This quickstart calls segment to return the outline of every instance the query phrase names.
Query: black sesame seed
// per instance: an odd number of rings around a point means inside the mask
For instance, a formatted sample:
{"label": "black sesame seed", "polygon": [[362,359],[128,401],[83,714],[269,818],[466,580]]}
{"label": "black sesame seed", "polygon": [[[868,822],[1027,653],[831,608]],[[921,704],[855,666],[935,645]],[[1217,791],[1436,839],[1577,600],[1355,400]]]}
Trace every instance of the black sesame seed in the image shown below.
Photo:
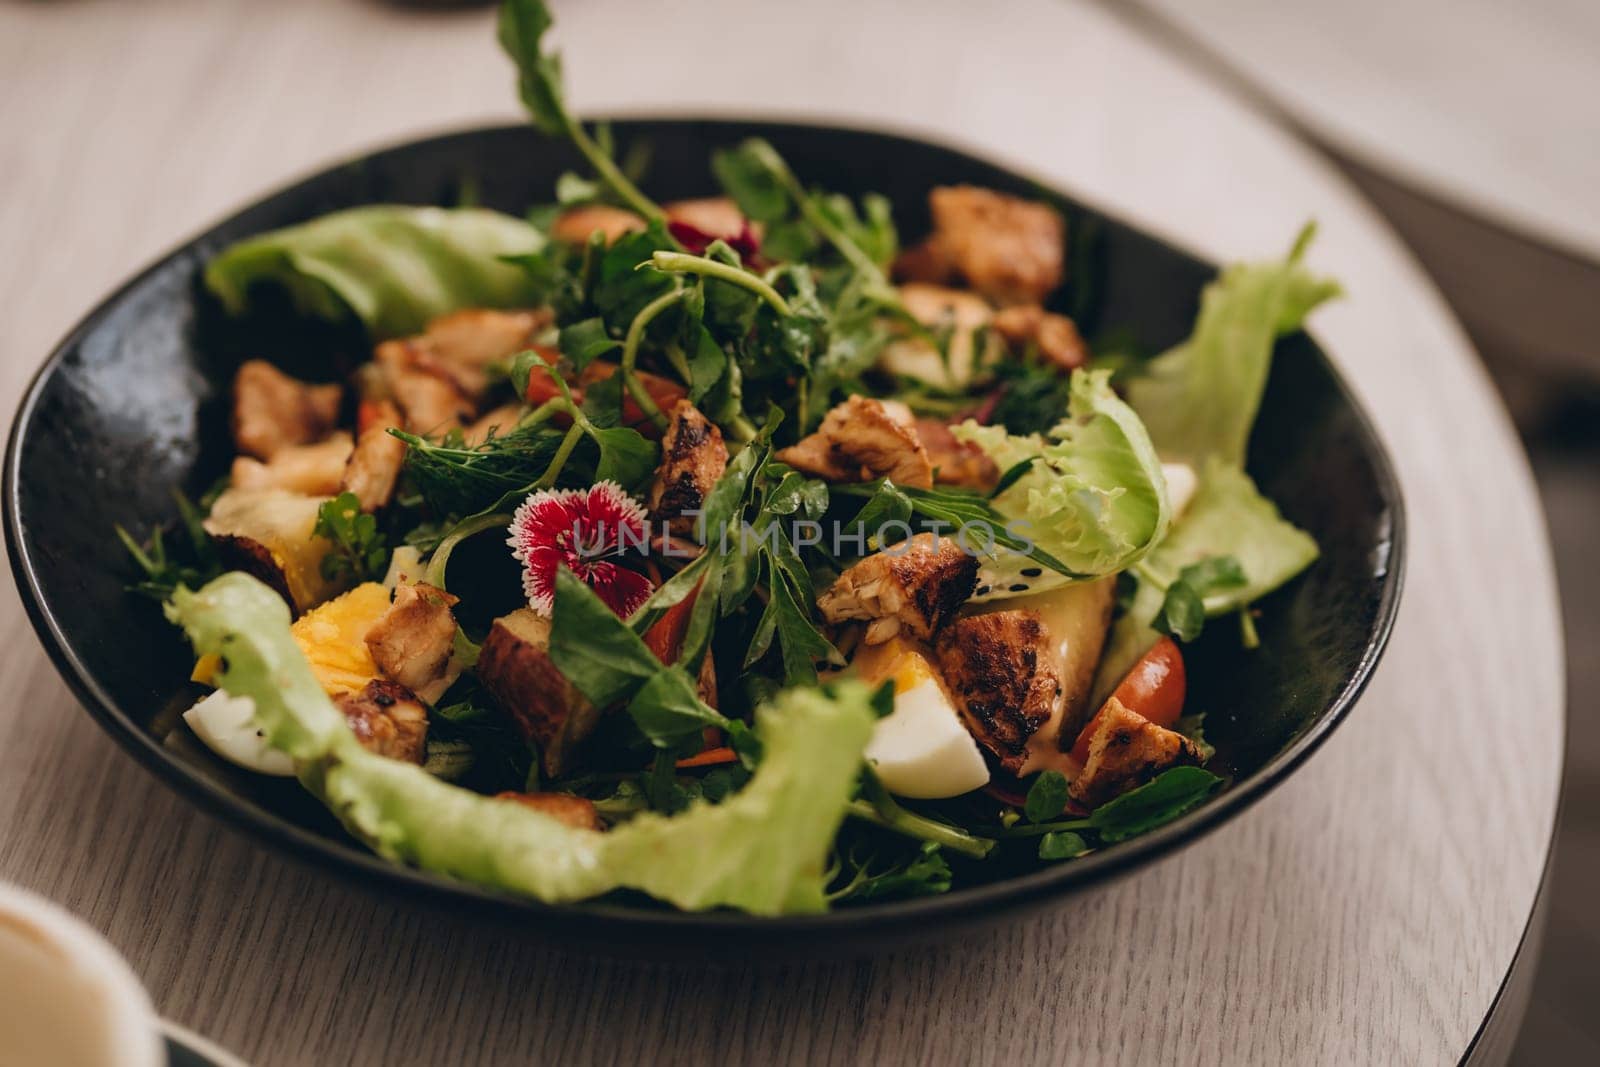
{"label": "black sesame seed", "polygon": [[980,585],[975,591],[974,595],[981,596],[988,594],[990,591],[990,586],[986,585]]}
{"label": "black sesame seed", "polygon": [[1027,577],[1038,577],[1042,575],[1042,568],[1034,567],[1025,568],[1020,571],[1020,575]]}
{"label": "black sesame seed", "polygon": [[1014,592],[1021,592],[1025,591],[1030,587],[1025,583],[1016,583],[1009,586],[1009,591]]}

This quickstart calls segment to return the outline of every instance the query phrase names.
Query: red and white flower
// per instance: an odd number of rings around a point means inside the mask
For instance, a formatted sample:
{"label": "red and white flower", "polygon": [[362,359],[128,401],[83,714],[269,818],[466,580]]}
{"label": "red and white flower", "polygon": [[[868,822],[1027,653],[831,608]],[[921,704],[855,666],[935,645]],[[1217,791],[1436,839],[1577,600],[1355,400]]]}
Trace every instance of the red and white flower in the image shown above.
{"label": "red and white flower", "polygon": [[555,582],[559,567],[564,565],[587,584],[619,617],[627,618],[649,597],[653,585],[647,577],[615,561],[627,550],[644,544],[648,536],[644,509],[615,482],[605,480],[585,490],[540,490],[529,495],[512,516],[508,541],[514,557],[523,565],[523,589],[533,610],[548,616],[553,610]]}

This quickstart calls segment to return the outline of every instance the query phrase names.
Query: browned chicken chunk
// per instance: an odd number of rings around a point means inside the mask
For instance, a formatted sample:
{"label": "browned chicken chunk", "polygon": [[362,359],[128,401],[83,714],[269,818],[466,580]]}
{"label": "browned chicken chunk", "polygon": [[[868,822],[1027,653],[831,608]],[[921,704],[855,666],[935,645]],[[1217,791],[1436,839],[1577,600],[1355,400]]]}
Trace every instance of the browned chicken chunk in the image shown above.
{"label": "browned chicken chunk", "polygon": [[508,791],[499,794],[495,798],[517,803],[551,817],[573,829],[600,831],[605,829],[593,801],[572,794],[551,792],[523,793]]}
{"label": "browned chicken chunk", "polygon": [[648,493],[647,504],[652,517],[666,522],[672,531],[682,536],[695,534],[696,517],[684,512],[700,512],[711,490],[726,469],[728,455],[720,430],[686,399],[673,406],[662,442],[662,457]]}
{"label": "browned chicken chunk", "polygon": [[523,412],[523,407],[518,404],[507,404],[496,408],[483,415],[463,429],[463,440],[468,447],[477,447],[483,444],[492,436],[499,437],[515,428]]}
{"label": "browned chicken chunk", "polygon": [[1089,349],[1070,318],[1046,311],[1038,305],[1018,305],[1000,310],[993,318],[994,328],[1014,352],[1020,353],[1031,347],[1054,366],[1068,372],[1084,365],[1089,357]]}
{"label": "browned chicken chunk", "polygon": [[922,533],[900,544],[867,557],[845,570],[831,587],[818,596],[818,607],[825,619],[832,623],[863,619],[869,623],[864,639],[867,644],[878,644],[903,631],[924,641],[970,597],[975,586],[979,560],[963,550],[955,538]]}
{"label": "browned chicken chunk", "polygon": [[641,231],[645,228],[645,221],[634,212],[608,205],[592,204],[569,209],[558,216],[551,226],[550,234],[554,239],[571,244],[585,244],[595,232],[604,234],[606,243],[611,244],[630,233]]}
{"label": "browned chicken chunk", "polygon": [[356,495],[362,511],[372,512],[388,504],[393,494],[407,452],[405,443],[388,432],[389,428],[401,426],[402,420],[398,409],[390,400],[373,401],[375,413],[361,430],[342,474],[339,491],[349,491]]}
{"label": "browned chicken chunk", "polygon": [[998,305],[1038,304],[1063,281],[1064,224],[1060,215],[1050,206],[973,186],[936,187],[928,196],[935,230],[926,241],[905,251],[895,262],[895,275],[902,280],[945,284],[959,279]]}
{"label": "browned chicken chunk", "polygon": [[1193,742],[1176,732],[1157,725],[1125,707],[1113,696],[1092,721],[1088,755],[1084,768],[1068,789],[1072,799],[1093,808],[1147,781],[1171,766],[1203,763],[1201,753]]}
{"label": "browned chicken chunk", "polygon": [[338,693],[333,699],[362,746],[381,756],[418,764],[423,762],[426,747],[427,711],[412,691],[403,685],[390,680],[374,680],[359,692]]}
{"label": "browned chicken chunk", "polygon": [[319,441],[335,427],[343,389],[338,384],[312,385],[286,375],[264,360],[250,360],[241,365],[234,380],[232,425],[236,445],[241,452],[263,460],[269,459],[282,448]]}
{"label": "browned chicken chunk", "polygon": [[858,394],[829,411],[816,432],[776,454],[775,458],[801,471],[832,482],[855,482],[886,478],[900,485],[929,489],[933,481],[929,455],[916,433],[909,410]]}
{"label": "browned chicken chunk", "polygon": [[351,456],[352,445],[349,433],[339,432],[315,444],[292,445],[278,449],[266,463],[242,454],[234,459],[230,474],[230,486],[241,489],[258,489],[277,488],[310,495],[331,495],[338,492],[347,460]]}
{"label": "browned chicken chunk", "polygon": [[972,735],[1009,774],[1019,774],[1030,756],[1030,743],[1052,719],[1061,687],[1048,656],[1042,654],[1046,633],[1037,614],[1029,611],[1002,611],[955,620],[939,634],[936,645],[939,669]]}
{"label": "browned chicken chunk", "polygon": [[417,692],[429,695],[449,675],[457,626],[450,608],[459,601],[456,596],[425,583],[397,585],[393,602],[385,613],[367,632],[365,642],[378,668],[388,677]]}
{"label": "browned chicken chunk", "polygon": [[536,334],[552,321],[550,311],[474,309],[456,311],[431,321],[422,335],[414,340],[426,348],[434,366],[440,368],[469,398],[481,398],[489,386],[489,366],[505,360],[530,347]]}
{"label": "browned chicken chunk", "polygon": [[462,420],[472,416],[475,406],[419,338],[386,341],[376,347],[374,358],[382,372],[384,383],[403,415],[406,429],[420,435],[440,435],[459,426]]}
{"label": "browned chicken chunk", "polygon": [[974,489],[987,492],[993,489],[998,482],[1001,473],[995,463],[981,447],[974,443],[959,440],[946,423],[934,418],[918,418],[915,424],[917,435],[928,454],[936,483]]}
{"label": "browned chicken chunk", "polygon": [[551,620],[526,607],[496,620],[482,647],[476,667],[478,677],[496,704],[509,716],[525,738],[538,745],[546,774],[559,775],[570,763],[573,749],[592,732],[600,713],[555,667],[548,655]]}

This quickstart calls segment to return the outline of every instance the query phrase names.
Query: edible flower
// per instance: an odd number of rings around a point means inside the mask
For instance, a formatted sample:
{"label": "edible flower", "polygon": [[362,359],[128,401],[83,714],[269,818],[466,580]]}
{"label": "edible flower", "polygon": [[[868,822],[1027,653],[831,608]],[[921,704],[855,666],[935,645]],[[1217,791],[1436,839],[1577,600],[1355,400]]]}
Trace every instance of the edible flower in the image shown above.
{"label": "edible flower", "polygon": [[602,481],[587,489],[541,490],[531,493],[512,515],[507,542],[523,570],[523,588],[532,609],[545,616],[552,614],[556,576],[563,565],[588,585],[620,618],[628,618],[649,596],[653,588],[649,578],[615,561],[630,547],[642,546],[647,538],[645,510],[614,481]]}

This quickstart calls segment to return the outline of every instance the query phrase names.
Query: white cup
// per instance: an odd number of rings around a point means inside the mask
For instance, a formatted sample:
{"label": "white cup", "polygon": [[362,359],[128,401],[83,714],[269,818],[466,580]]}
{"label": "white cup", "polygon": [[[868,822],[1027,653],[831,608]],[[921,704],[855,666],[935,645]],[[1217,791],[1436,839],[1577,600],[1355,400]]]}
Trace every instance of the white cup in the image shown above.
{"label": "white cup", "polygon": [[91,928],[40,896],[0,883],[0,1067],[163,1067],[167,1062],[159,1020],[143,987],[121,956]]}

